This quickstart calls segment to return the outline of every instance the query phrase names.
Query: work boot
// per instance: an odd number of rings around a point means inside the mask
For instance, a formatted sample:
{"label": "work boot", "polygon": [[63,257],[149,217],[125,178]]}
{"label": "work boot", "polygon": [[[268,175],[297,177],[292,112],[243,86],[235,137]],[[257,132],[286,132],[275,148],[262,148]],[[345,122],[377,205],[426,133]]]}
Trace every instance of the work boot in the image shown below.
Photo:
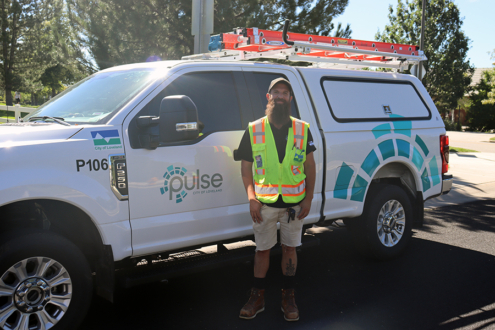
{"label": "work boot", "polygon": [[296,290],[292,289],[282,289],[282,305],[281,303],[282,308],[281,308],[284,313],[284,317],[286,321],[298,321],[299,319],[299,312],[297,306],[295,302],[294,291]]}
{"label": "work boot", "polygon": [[263,289],[252,288],[251,291],[250,297],[247,303],[243,307],[240,312],[239,317],[245,319],[253,319],[256,315],[264,310],[264,294],[265,290]]}

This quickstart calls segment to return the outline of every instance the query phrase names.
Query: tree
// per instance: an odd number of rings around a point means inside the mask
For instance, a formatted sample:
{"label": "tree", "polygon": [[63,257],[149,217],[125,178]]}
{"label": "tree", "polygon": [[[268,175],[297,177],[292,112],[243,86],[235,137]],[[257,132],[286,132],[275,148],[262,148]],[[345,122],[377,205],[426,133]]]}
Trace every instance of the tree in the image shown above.
{"label": "tree", "polygon": [[471,94],[471,105],[468,110],[467,115],[468,124],[472,130],[483,131],[495,129],[495,104],[490,102],[485,102],[493,91],[493,87],[495,84],[495,69],[491,69],[483,72],[482,80],[474,87],[474,90]]}
{"label": "tree", "polygon": [[[294,0],[247,0],[239,0],[235,1],[225,0],[216,0],[215,5],[215,20],[214,25],[215,33],[219,33],[229,31],[234,27],[243,26],[256,27],[264,29],[282,30],[286,18],[291,20],[290,32],[314,34],[329,36],[336,26],[332,23],[333,18],[342,14],[347,6],[349,0],[321,0],[315,1],[309,0],[292,1]],[[351,32],[349,24],[344,31],[340,22],[333,36],[350,37]]]}
{"label": "tree", "polygon": [[55,3],[53,10],[54,14],[52,20],[43,22],[44,33],[42,35],[43,44],[42,48],[37,47],[33,47],[42,71],[37,77],[33,76],[36,81],[40,81],[43,85],[51,89],[51,95],[53,96],[65,86],[69,85],[95,71],[91,62],[86,57],[82,50],[82,43],[77,31],[71,24],[68,11],[64,1],[60,0]]}
{"label": "tree", "polygon": [[[121,64],[146,61],[150,56],[157,56],[162,59],[178,59],[182,56],[191,54],[194,47],[191,32],[191,22],[192,0],[67,0],[74,20],[86,37],[86,44],[100,69]],[[349,0],[272,0],[216,0],[214,7],[215,19],[214,24],[215,34],[232,30],[233,27],[246,26],[280,30],[286,17],[292,20],[291,31],[328,35],[333,31],[340,36],[349,37],[352,32],[348,25],[344,30],[340,23],[335,30],[332,18],[342,14]]]}
{"label": "tree", "polygon": [[[425,45],[424,53],[428,59],[424,64],[426,71],[426,75],[422,81],[438,108],[442,113],[455,108],[458,100],[465,94],[469,87],[474,69],[467,57],[470,40],[461,29],[463,22],[458,9],[452,0],[428,0],[426,4]],[[390,24],[385,26],[383,33],[377,32],[376,39],[387,42],[419,45],[420,41],[422,6],[422,0],[398,0],[397,10],[395,14],[392,6],[389,7],[389,16]]]}
{"label": "tree", "polygon": [[16,61],[19,55],[18,50],[25,32],[34,25],[36,21],[35,14],[40,11],[41,2],[36,0],[0,0],[1,42],[0,60],[2,64],[1,72],[3,87],[5,88],[7,105],[12,105],[12,90],[19,88],[22,79],[15,74]]}
{"label": "tree", "polygon": [[51,88],[52,97],[56,95],[56,91],[64,87],[62,85],[68,85],[73,82],[74,76],[71,70],[60,64],[55,65],[55,66],[47,68],[43,73],[40,78],[40,80],[44,86]]}
{"label": "tree", "polygon": [[35,93],[43,89],[40,78],[45,69],[61,64],[68,70],[72,72],[75,79],[80,78],[88,73],[87,61],[84,57],[77,37],[77,33],[69,24],[66,7],[63,0],[0,0],[1,40],[0,45],[1,79],[1,83],[6,93],[6,101],[8,105],[12,105],[12,90],[20,90],[25,93]]}
{"label": "tree", "polygon": [[[495,103],[495,79],[492,79],[489,84],[490,84],[491,88],[487,93],[487,98],[481,102],[484,104],[489,104],[494,105]],[[494,60],[495,60],[495,49],[491,54],[491,59]],[[495,66],[495,63],[493,63],[494,64]]]}

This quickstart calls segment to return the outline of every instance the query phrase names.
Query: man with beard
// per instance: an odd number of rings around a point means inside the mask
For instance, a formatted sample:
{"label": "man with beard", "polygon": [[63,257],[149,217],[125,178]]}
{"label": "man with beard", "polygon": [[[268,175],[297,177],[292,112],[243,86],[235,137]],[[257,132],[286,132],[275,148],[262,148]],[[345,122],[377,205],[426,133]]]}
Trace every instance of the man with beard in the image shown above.
{"label": "man with beard", "polygon": [[[303,220],[309,213],[314,190],[316,169],[313,153],[316,149],[307,123],[290,116],[291,111],[292,89],[289,81],[283,78],[277,78],[271,82],[266,95],[268,102],[264,117],[250,124],[240,143],[237,155],[242,159],[241,170],[243,182],[250,202],[250,213],[252,218],[256,244],[256,251],[254,263],[254,282],[249,300],[240,311],[240,318],[251,319],[264,310],[265,277],[269,267],[270,250],[277,242],[277,222],[280,222],[280,233],[282,248],[282,271],[283,275],[282,310],[287,321],[298,321],[299,313],[294,297],[295,277],[297,265],[296,247],[301,245]],[[254,162],[254,179],[252,168]]]}

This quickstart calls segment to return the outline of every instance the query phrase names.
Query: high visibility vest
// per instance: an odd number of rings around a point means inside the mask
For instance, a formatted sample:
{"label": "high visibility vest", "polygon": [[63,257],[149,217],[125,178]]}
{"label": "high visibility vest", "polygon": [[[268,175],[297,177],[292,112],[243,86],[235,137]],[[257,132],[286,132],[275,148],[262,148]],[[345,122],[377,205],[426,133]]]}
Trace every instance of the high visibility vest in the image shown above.
{"label": "high visibility vest", "polygon": [[306,159],[306,148],[309,124],[296,118],[291,117],[292,126],[289,130],[286,148],[285,156],[282,163],[280,164],[276,145],[267,116],[260,119],[249,124],[249,130],[254,162],[254,172],[255,194],[258,200],[264,203],[272,203],[277,201],[280,194],[284,202],[289,203],[298,203],[304,199],[306,194],[305,183],[304,163]]}

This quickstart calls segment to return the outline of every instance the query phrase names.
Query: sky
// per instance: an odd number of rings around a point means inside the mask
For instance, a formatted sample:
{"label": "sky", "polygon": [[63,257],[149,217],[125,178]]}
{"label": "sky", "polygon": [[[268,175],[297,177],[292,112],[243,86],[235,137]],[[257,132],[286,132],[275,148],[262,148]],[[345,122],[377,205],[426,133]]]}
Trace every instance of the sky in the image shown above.
{"label": "sky", "polygon": [[[495,49],[495,0],[454,0],[460,11],[461,17],[464,17],[462,29],[471,41],[468,57],[475,68],[491,68],[495,59],[491,60],[489,53]],[[378,30],[383,31],[386,24],[389,24],[388,15],[388,10],[389,4],[392,4],[395,10],[398,0],[349,0],[349,3],[343,15],[334,18],[333,22],[337,23],[342,22],[344,26],[349,23],[352,30],[352,38],[364,40],[375,40],[375,35]]]}

